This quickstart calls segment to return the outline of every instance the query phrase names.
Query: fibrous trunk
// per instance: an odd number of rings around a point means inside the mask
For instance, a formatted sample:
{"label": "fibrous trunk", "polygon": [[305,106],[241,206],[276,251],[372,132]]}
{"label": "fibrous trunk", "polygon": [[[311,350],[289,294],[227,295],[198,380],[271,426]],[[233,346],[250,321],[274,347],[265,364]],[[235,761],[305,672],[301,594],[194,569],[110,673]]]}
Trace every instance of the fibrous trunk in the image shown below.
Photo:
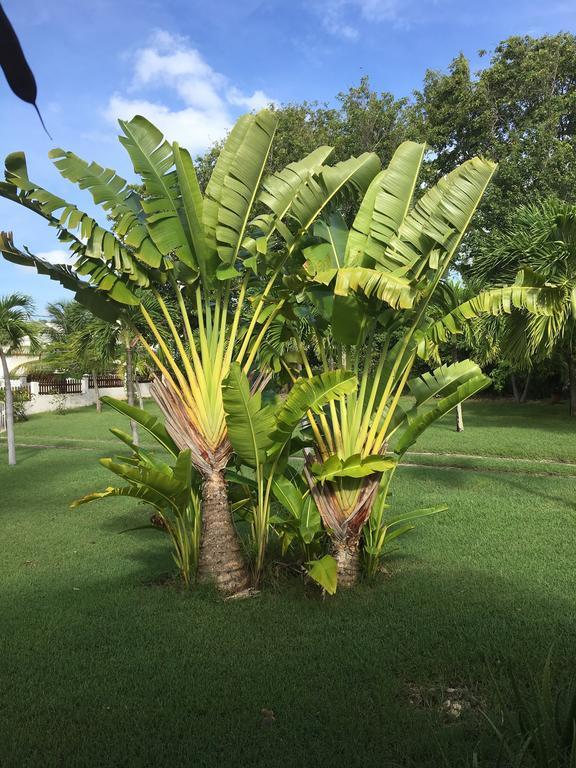
{"label": "fibrous trunk", "polygon": [[357,584],[359,578],[360,568],[360,556],[358,542],[346,542],[338,541],[334,543],[334,555],[337,565],[337,584],[338,588],[348,588]]}
{"label": "fibrous trunk", "polygon": [[249,576],[238,537],[234,527],[229,508],[226,483],[223,471],[215,471],[204,480],[202,491],[202,531],[198,570],[198,581],[214,583],[220,591],[230,594],[242,591],[249,586]]}

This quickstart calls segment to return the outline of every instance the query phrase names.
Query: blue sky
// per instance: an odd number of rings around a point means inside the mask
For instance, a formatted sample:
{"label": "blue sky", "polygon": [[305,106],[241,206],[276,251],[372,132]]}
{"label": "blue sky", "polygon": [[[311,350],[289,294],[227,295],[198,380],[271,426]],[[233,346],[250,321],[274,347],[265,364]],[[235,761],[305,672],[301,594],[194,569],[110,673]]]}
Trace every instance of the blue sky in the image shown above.
{"label": "blue sky", "polygon": [[[3,4],[19,35],[38,82],[40,107],[53,140],[45,135],[31,107],[17,100],[0,80],[0,149],[3,156],[14,150],[26,151],[30,178],[93,213],[90,197],[62,179],[46,157],[50,148],[58,146],[105,165],[130,178],[130,167],[117,139],[115,120],[142,113],[196,154],[223,135],[240,113],[273,102],[308,100],[330,101],[367,73],[374,87],[403,97],[420,86],[426,68],[444,69],[461,50],[479,67],[478,49],[492,49],[498,41],[516,33],[536,35],[575,30],[576,4],[571,0],[483,0],[242,0],[64,0],[6,0]],[[0,199],[0,228],[13,231],[16,244],[57,261],[64,256],[53,232],[32,214]],[[0,295],[17,290],[32,295],[40,313],[47,302],[66,297],[66,291],[29,269],[13,266],[0,259]]]}

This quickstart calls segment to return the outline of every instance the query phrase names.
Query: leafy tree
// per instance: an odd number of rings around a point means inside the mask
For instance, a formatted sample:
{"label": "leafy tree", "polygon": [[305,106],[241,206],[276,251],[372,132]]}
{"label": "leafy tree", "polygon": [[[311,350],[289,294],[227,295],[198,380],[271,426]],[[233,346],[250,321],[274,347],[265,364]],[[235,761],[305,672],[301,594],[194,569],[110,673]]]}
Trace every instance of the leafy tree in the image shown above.
{"label": "leafy tree", "polygon": [[0,297],[0,359],[4,380],[6,420],[8,451],[8,465],[16,465],[16,453],[14,429],[14,403],[9,370],[6,355],[21,350],[25,340],[28,340],[28,347],[34,354],[39,348],[39,325],[31,319],[34,306],[30,297],[15,293]]}
{"label": "leafy tree", "polygon": [[428,175],[432,181],[449,172],[458,164],[477,155],[489,157],[499,163],[498,173],[480,209],[475,237],[464,255],[474,250],[475,244],[483,239],[482,229],[504,226],[518,205],[523,204],[528,197],[554,195],[572,202],[576,194],[576,37],[568,32],[538,38],[514,36],[497,44],[488,66],[473,75],[468,61],[462,54],[454,59],[447,73],[427,71],[422,89],[416,93],[410,116],[411,129],[419,140],[425,140],[430,148]]}
{"label": "leafy tree", "polygon": [[502,231],[493,231],[477,254],[469,271],[471,276],[484,286],[510,280],[521,270],[531,274],[532,281],[555,293],[556,299],[550,302],[550,313],[540,316],[531,316],[524,312],[514,312],[506,321],[502,330],[502,350],[507,359],[528,369],[536,361],[550,358],[557,353],[565,360],[570,393],[570,414],[576,417],[576,205],[549,198],[546,202],[520,207],[509,228]]}

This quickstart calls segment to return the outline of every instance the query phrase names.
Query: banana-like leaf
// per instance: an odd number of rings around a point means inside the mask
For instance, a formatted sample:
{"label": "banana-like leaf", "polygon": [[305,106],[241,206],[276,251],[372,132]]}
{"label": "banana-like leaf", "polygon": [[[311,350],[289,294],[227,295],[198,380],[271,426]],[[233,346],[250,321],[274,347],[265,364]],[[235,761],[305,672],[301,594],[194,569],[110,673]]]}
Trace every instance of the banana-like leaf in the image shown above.
{"label": "banana-like leaf", "polygon": [[156,247],[143,223],[143,214],[139,196],[130,187],[124,179],[111,169],[106,169],[94,162],[89,163],[73,153],[58,148],[50,151],[49,155],[63,177],[77,184],[80,189],[88,189],[96,205],[101,205],[115,223],[115,232],[128,245],[133,248],[136,257],[152,268],[159,268],[164,257]]}
{"label": "banana-like leaf", "polygon": [[311,544],[315,537],[322,529],[322,524],[321,517],[314,499],[310,494],[304,500],[299,520],[298,530],[302,541],[306,544]]}
{"label": "banana-like leaf", "polygon": [[104,396],[100,399],[104,404],[108,405],[118,412],[134,421],[141,426],[164,448],[171,454],[177,458],[180,452],[174,440],[171,438],[163,424],[155,417],[149,414],[145,411],[120,400],[108,396]]}
{"label": "banana-like leaf", "polygon": [[299,161],[291,163],[282,170],[264,178],[258,199],[271,211],[273,215],[261,216],[252,222],[262,230],[265,236],[269,237],[274,230],[278,222],[282,222],[288,213],[297,194],[315,172],[316,174],[324,162],[333,151],[333,147],[321,146]]}
{"label": "banana-like leaf", "polygon": [[60,241],[69,243],[69,249],[75,260],[75,268],[79,275],[90,275],[90,281],[100,289],[109,293],[115,300],[122,301],[120,295],[129,293],[129,289],[119,280],[121,275],[138,286],[145,287],[150,283],[145,265],[139,264],[130,250],[111,232],[103,228],[92,218],[72,204],[35,184],[29,178],[24,153],[17,152],[6,156],[6,184],[0,185],[0,194],[34,211],[44,217],[50,225],[58,229]]}
{"label": "banana-like leaf", "polygon": [[346,267],[338,270],[335,288],[335,294],[343,296],[347,296],[349,292],[361,292],[368,297],[373,296],[395,308],[402,309],[411,308],[420,294],[411,281],[403,277],[379,270],[362,267]]}
{"label": "banana-like leaf", "polygon": [[142,116],[138,115],[129,121],[118,121],[125,135],[120,137],[120,141],[126,149],[131,158],[134,169],[141,177],[145,188],[145,196],[142,200],[142,206],[146,219],[147,229],[157,249],[164,255],[172,253],[189,268],[198,271],[198,266],[194,257],[192,234],[186,225],[186,219],[173,150],[159,129]]}
{"label": "banana-like leaf", "polygon": [[388,528],[408,522],[412,522],[423,517],[431,516],[448,510],[448,506],[444,504],[426,508],[420,508],[407,513],[402,513],[389,519],[383,524]]}
{"label": "banana-like leaf", "polygon": [[273,446],[273,441],[270,436],[274,427],[274,408],[270,405],[263,405],[261,392],[251,393],[248,378],[238,363],[233,363],[230,367],[229,375],[223,380],[222,395],[230,443],[238,456],[250,466],[254,467],[265,463],[268,450]]}
{"label": "banana-like leaf", "polygon": [[209,248],[205,236],[203,221],[203,210],[204,202],[197,178],[192,158],[187,150],[179,147],[175,142],[173,146],[173,151],[180,190],[182,198],[183,210],[187,225],[187,232],[192,243],[196,261],[204,284],[209,285],[213,282],[218,264],[218,257],[216,251]]}
{"label": "banana-like leaf", "polygon": [[335,558],[330,555],[326,555],[318,560],[311,561],[306,564],[308,575],[330,594],[335,594],[337,589],[337,564]]}
{"label": "banana-like leaf", "polygon": [[416,441],[419,436],[435,421],[445,415],[457,405],[485,388],[490,384],[490,379],[486,376],[480,374],[460,385],[454,392],[438,401],[436,405],[426,412],[418,414],[414,417],[408,414],[408,426],[402,432],[394,447],[394,452],[400,456],[404,454]]}
{"label": "banana-like leaf", "polygon": [[289,216],[295,219],[301,231],[306,232],[313,223],[341,191],[346,188],[352,188],[357,190],[359,194],[363,195],[380,167],[380,161],[375,153],[365,153],[357,158],[352,157],[333,166],[322,166],[317,174],[312,175],[300,189],[289,209]]}
{"label": "banana-like leaf", "polygon": [[100,463],[111,472],[133,484],[144,486],[163,496],[166,500],[184,493],[190,485],[190,460],[189,451],[182,454],[187,454],[188,472],[185,478],[181,466],[178,474],[169,475],[147,466],[139,465],[135,467],[129,464],[119,463],[109,458],[101,458]]}
{"label": "banana-like leaf", "polygon": [[294,518],[300,520],[304,504],[304,499],[300,490],[284,475],[276,475],[272,481],[272,490],[276,499]]}
{"label": "banana-like leaf", "polygon": [[430,372],[426,372],[421,376],[408,381],[408,386],[415,399],[417,407],[440,395],[444,397],[457,390],[459,386],[471,379],[481,376],[482,372],[479,366],[471,360],[462,360],[449,365],[443,365]]}
{"label": "banana-like leaf", "polygon": [[[173,469],[170,465],[156,457],[155,455],[133,442],[132,436],[120,429],[113,427],[109,431],[133,451],[133,456],[131,460],[136,465],[140,463],[150,467],[167,475],[172,475]],[[124,456],[125,461],[127,460]]]}
{"label": "banana-like leaf", "polygon": [[223,265],[228,267],[233,266],[239,254],[258,192],[277,126],[277,118],[268,109],[255,114],[245,115],[238,121],[227,140],[220,154],[207,187],[203,211],[206,235],[211,247],[216,250]]}
{"label": "banana-like leaf", "polygon": [[378,472],[383,472],[391,469],[395,467],[397,462],[396,459],[387,458],[379,455],[373,455],[362,458],[360,454],[355,454],[342,461],[337,455],[330,456],[324,463],[312,463],[311,470],[318,481],[322,482],[340,477],[362,478]]}
{"label": "banana-like leaf", "polygon": [[129,485],[121,487],[107,487],[104,491],[91,493],[74,501],[70,505],[71,510],[83,504],[84,504],[110,497],[129,497],[148,504],[161,511],[167,506],[165,497],[152,489],[141,485]]}
{"label": "banana-like leaf", "polygon": [[319,413],[330,400],[352,392],[357,388],[357,379],[353,373],[345,371],[328,371],[309,378],[301,378],[297,379],[287,397],[276,413],[276,427],[272,436],[277,445],[281,447],[285,445],[300,422],[309,410]]}
{"label": "banana-like leaf", "polygon": [[425,145],[412,142],[404,142],[397,148],[388,167],[375,177],[366,192],[354,221],[346,246],[345,267],[368,267],[379,261],[386,248],[397,233],[409,209],[424,155]]}
{"label": "banana-like leaf", "polygon": [[124,309],[126,303],[134,304],[139,303],[139,299],[126,288],[126,294],[122,292],[125,287],[119,280],[120,288],[114,292],[116,296],[121,295],[123,302],[113,300],[110,295],[100,291],[79,279],[76,273],[71,267],[61,264],[53,264],[30,253],[19,250],[14,246],[12,232],[0,232],[0,252],[7,261],[23,266],[32,267],[40,274],[46,275],[67,289],[75,292],[75,299],[90,310],[94,315],[111,322],[117,319]]}
{"label": "banana-like leaf", "polygon": [[472,158],[458,167],[425,193],[407,214],[384,254],[380,254],[378,261],[383,270],[406,276],[409,280],[418,279],[425,269],[444,269],[456,251],[476,209],[496,168],[495,163],[479,158]]}

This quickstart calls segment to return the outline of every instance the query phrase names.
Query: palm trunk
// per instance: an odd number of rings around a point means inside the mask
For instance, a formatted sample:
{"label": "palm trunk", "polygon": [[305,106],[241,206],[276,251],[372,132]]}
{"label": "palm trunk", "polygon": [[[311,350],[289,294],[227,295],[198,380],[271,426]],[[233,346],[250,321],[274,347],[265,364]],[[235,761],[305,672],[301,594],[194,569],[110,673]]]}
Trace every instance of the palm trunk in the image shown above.
{"label": "palm trunk", "polygon": [[136,378],[135,383],[136,394],[138,401],[138,406],[142,411],[144,407],[144,406],[142,394],[140,384]]}
{"label": "palm trunk", "polygon": [[92,373],[92,377],[94,385],[94,390],[96,401],[96,409],[97,413],[101,413],[102,407],[100,400],[99,389],[97,377],[97,374],[94,370]]}
{"label": "palm trunk", "polygon": [[520,394],[518,388],[516,377],[514,374],[511,374],[511,382],[513,394],[516,403],[520,403]]}
{"label": "palm trunk", "polygon": [[463,413],[462,408],[462,404],[458,403],[456,407],[456,432],[463,432],[464,430]]}
{"label": "palm trunk", "polygon": [[520,398],[520,403],[525,403],[527,399],[531,377],[531,372],[528,372],[526,378],[524,386],[521,397]]}
{"label": "palm trunk", "polygon": [[202,531],[198,570],[198,581],[215,583],[221,592],[231,594],[239,592],[247,588],[249,584],[249,576],[238,537],[233,524],[228,503],[227,487],[223,471],[216,471],[204,480],[202,491]]}
{"label": "palm trunk", "polygon": [[358,583],[360,568],[360,555],[357,541],[353,543],[338,541],[334,543],[334,555],[337,565],[337,584],[338,588],[349,588],[354,586]]}
{"label": "palm trunk", "polygon": [[576,357],[571,349],[569,360],[569,412],[571,417],[576,417]]}
{"label": "palm trunk", "polygon": [[[462,408],[462,404],[458,403],[456,407],[456,432],[464,432],[464,426]],[[455,346],[453,349],[453,361],[454,363],[458,362],[458,351]]]}
{"label": "palm trunk", "polygon": [[3,350],[0,346],[0,356],[4,378],[5,392],[6,427],[8,447],[8,464],[12,466],[16,464],[16,454],[14,428],[14,419],[13,396],[7,361]]}
{"label": "palm trunk", "polygon": [[[133,370],[132,349],[129,342],[125,344],[126,364],[126,380],[127,400],[128,404],[134,406],[135,402],[134,389],[134,377]],[[132,440],[135,445],[139,445],[139,438],[136,421],[131,420],[131,426]]]}

